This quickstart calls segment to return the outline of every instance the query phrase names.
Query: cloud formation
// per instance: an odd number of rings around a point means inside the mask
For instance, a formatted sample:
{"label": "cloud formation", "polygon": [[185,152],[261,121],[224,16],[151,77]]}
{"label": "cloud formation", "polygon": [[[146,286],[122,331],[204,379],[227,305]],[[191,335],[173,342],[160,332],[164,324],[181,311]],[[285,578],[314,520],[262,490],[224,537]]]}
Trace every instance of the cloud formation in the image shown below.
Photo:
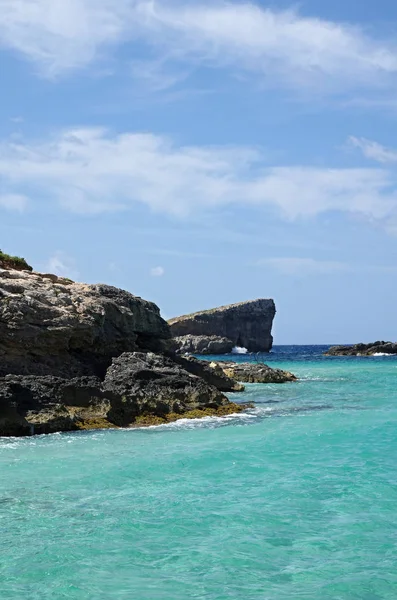
{"label": "cloud formation", "polygon": [[231,205],[246,206],[270,209],[282,218],[290,220],[315,216],[328,211],[339,211],[358,214],[371,219],[382,220],[397,212],[397,174],[384,168],[325,168],[305,166],[267,166],[260,152],[250,147],[201,147],[176,145],[166,138],[151,134],[127,133],[114,135],[104,129],[87,128],[62,131],[50,140],[16,144],[8,141],[0,144],[0,174],[6,194],[3,198],[14,199],[17,206],[30,191],[38,202],[57,202],[66,210],[84,214],[126,210],[134,203],[144,204],[153,211],[182,217]]}
{"label": "cloud formation", "polygon": [[359,138],[352,136],[349,139],[349,144],[360,150],[366,158],[374,160],[381,163],[393,163],[397,162],[397,151],[386,147],[374,141],[369,140],[365,138]]}
{"label": "cloud formation", "polygon": [[[113,53],[115,48],[138,41],[161,59],[166,56],[172,61],[222,68],[230,68],[257,74],[263,82],[281,83],[296,87],[317,85],[324,92],[364,86],[375,88],[389,81],[389,77],[397,72],[397,55],[395,42],[376,39],[356,26],[304,16],[295,10],[279,11],[248,2],[222,2],[215,0],[199,0],[187,3],[175,0],[67,0],[0,0],[0,45],[13,50],[34,62],[45,75],[52,76],[82,68]],[[131,46],[126,54],[133,60],[141,60],[143,51]]]}
{"label": "cloud formation", "polygon": [[165,273],[165,271],[163,267],[159,266],[157,267],[152,268],[150,272],[151,276],[156,277],[162,277]]}

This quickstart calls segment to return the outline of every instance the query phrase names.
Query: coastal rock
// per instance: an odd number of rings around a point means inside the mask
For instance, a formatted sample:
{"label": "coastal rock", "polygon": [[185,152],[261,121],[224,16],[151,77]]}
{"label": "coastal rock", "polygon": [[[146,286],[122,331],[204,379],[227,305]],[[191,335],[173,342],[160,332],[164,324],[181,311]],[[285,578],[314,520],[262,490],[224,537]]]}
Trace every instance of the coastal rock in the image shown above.
{"label": "coastal rock", "polygon": [[222,361],[213,361],[209,366],[215,369],[221,369],[225,375],[239,382],[248,383],[276,383],[278,384],[297,381],[297,377],[290,372],[279,369],[272,368],[265,364],[259,363],[241,363]]}
{"label": "coastal rock", "polygon": [[209,385],[202,377],[193,374],[163,355],[136,353],[125,353],[114,359],[103,382],[97,377],[86,377],[67,379],[49,376],[35,376],[9,375],[0,379],[0,436],[17,436],[102,428],[127,427],[139,424],[154,424],[171,421],[186,416],[224,415],[243,410],[244,407],[232,403],[213,385]]}
{"label": "coastal rock", "polygon": [[377,342],[366,344],[361,343],[349,346],[347,345],[333,346],[324,354],[331,356],[352,356],[356,355],[367,356],[372,356],[375,354],[397,354],[397,343],[381,341],[377,341]]}
{"label": "coastal rock", "polygon": [[241,392],[245,389],[243,385],[231,377],[226,375],[220,366],[216,365],[216,363],[210,363],[204,360],[199,360],[193,357],[175,357],[175,361],[183,367],[188,372],[202,378],[210,385],[215,387],[222,392]]}
{"label": "coastal rock", "polygon": [[101,381],[95,377],[86,377],[70,379],[65,379],[49,376],[31,376],[9,375],[0,379],[0,435],[25,435],[49,433],[85,429],[89,423],[91,428],[111,426],[106,419],[113,402],[117,400],[110,394],[105,392],[101,389]]}
{"label": "coastal rock", "polygon": [[203,379],[187,371],[167,357],[150,353],[125,353],[113,360],[112,364],[107,371],[103,386],[105,391],[122,400],[114,404],[108,416],[111,421],[118,425],[123,426],[133,423],[140,415],[148,415],[163,417],[171,413],[181,414],[191,411],[209,408],[215,409],[229,404],[228,399],[216,388],[207,384]]}
{"label": "coastal rock", "polygon": [[87,375],[103,375],[113,358],[124,352],[142,349],[162,352],[166,347],[171,334],[167,324],[161,317],[157,305],[115,287],[101,284],[92,285],[77,283],[54,275],[10,269],[0,269],[0,376],[11,374],[29,374],[68,377]]}
{"label": "coastal rock", "polygon": [[232,341],[225,337],[213,336],[201,336],[187,335],[185,336],[179,336],[174,338],[173,341],[176,345],[178,353],[183,354],[187,353],[203,355],[210,355],[227,354],[232,352],[234,345]]}
{"label": "coastal rock", "polygon": [[233,346],[243,347],[252,352],[267,352],[271,349],[273,341],[271,333],[273,320],[276,312],[274,301],[270,299],[258,299],[225,306],[175,318],[168,322],[171,328],[172,335],[177,338],[188,335],[197,336],[213,336],[224,337],[231,341]]}

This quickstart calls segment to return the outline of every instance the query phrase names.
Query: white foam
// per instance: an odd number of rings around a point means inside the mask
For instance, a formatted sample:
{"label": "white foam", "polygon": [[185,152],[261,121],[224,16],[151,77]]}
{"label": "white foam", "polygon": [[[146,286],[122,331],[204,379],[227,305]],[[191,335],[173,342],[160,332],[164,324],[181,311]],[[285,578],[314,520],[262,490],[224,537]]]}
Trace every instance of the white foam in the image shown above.
{"label": "white foam", "polygon": [[233,354],[247,354],[248,352],[248,351],[245,347],[241,347],[237,346],[233,348],[232,353]]}
{"label": "white foam", "polygon": [[394,354],[388,353],[384,353],[380,352],[378,353],[373,353],[372,356],[377,357],[383,357],[388,356],[386,357],[394,356]]}

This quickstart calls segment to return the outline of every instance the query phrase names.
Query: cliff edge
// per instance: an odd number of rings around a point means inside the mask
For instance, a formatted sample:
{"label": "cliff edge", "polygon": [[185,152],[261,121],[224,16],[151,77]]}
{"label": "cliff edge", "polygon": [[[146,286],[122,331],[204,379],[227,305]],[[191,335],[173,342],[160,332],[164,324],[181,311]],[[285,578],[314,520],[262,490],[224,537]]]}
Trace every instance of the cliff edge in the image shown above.
{"label": "cliff edge", "polygon": [[172,334],[174,338],[185,336],[216,336],[230,340],[233,346],[245,347],[249,352],[268,352],[272,348],[273,338],[271,333],[273,321],[276,313],[275,302],[271,299],[256,299],[220,307],[174,318],[168,321]]}

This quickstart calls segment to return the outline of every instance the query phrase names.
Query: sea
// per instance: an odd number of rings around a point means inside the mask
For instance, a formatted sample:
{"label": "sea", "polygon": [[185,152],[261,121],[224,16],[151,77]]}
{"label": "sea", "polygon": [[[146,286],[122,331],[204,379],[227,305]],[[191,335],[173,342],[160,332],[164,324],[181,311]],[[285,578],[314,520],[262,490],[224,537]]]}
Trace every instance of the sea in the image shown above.
{"label": "sea", "polygon": [[0,600],[354,600],[397,600],[397,356],[356,357],[325,357],[320,346],[276,346],[270,355],[234,355],[236,361],[261,361],[294,372],[300,381],[282,385],[247,385],[246,392],[232,396],[234,401],[255,403],[246,413],[220,419],[184,420],[168,425],[143,429],[84,432],[23,438],[0,438]]}

